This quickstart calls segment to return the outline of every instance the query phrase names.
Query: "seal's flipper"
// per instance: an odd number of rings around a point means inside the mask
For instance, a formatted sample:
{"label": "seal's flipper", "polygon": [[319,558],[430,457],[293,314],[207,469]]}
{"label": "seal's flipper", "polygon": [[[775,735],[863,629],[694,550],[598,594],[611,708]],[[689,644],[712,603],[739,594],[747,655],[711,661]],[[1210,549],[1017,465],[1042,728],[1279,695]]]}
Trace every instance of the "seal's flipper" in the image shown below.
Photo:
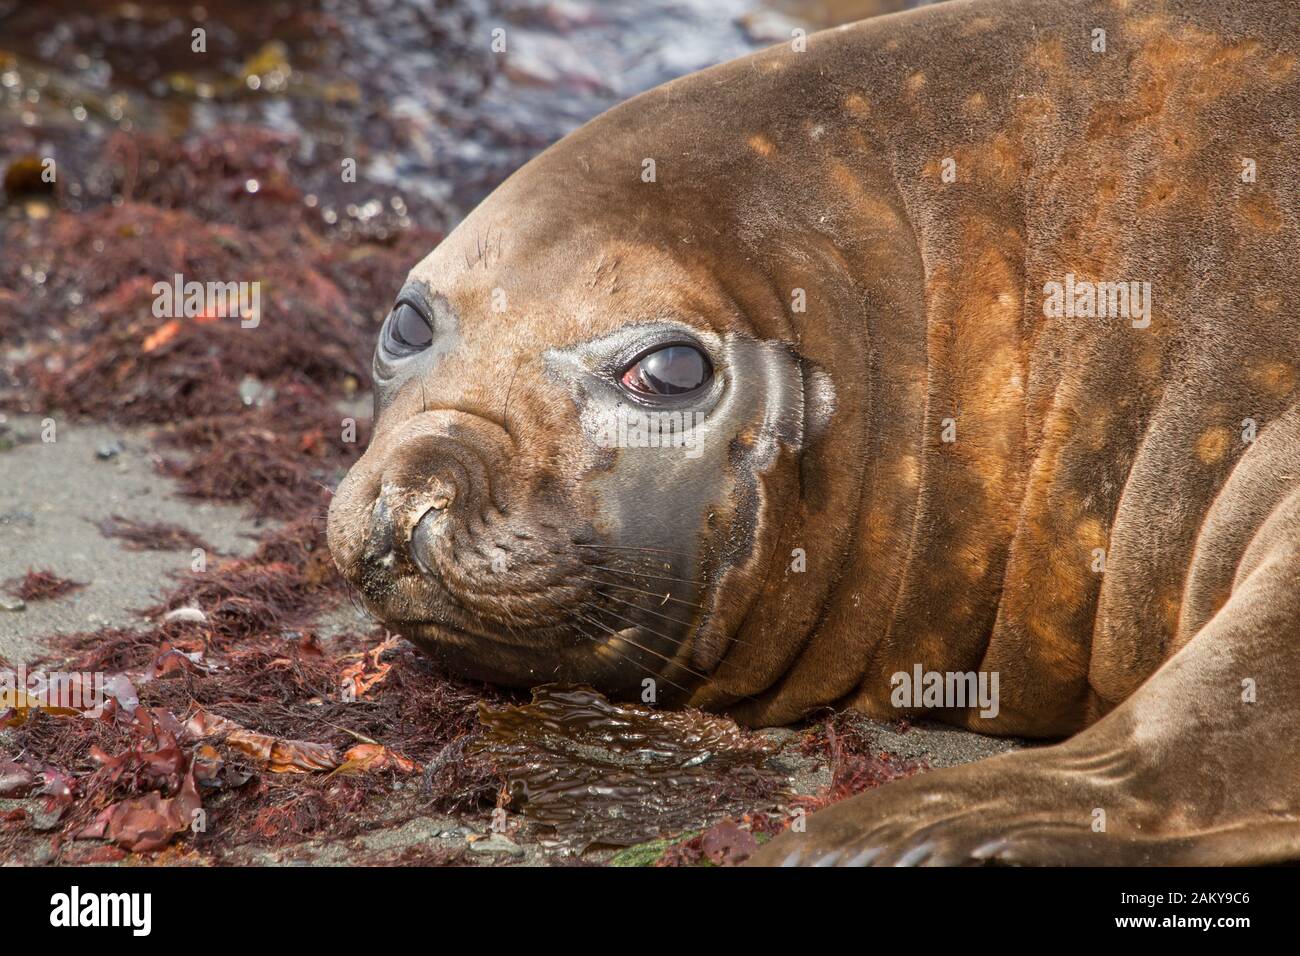
{"label": "seal's flipper", "polygon": [[1242,556],[1231,596],[1195,636],[1128,700],[1086,731],[1059,745],[1017,752],[888,784],[810,816],[805,833],[787,832],[764,847],[752,862],[757,865],[941,865],[962,863],[1188,865],[1260,864],[1300,857],[1300,795],[1294,785],[1300,773],[1300,651],[1300,492],[1298,488],[1271,513]]}

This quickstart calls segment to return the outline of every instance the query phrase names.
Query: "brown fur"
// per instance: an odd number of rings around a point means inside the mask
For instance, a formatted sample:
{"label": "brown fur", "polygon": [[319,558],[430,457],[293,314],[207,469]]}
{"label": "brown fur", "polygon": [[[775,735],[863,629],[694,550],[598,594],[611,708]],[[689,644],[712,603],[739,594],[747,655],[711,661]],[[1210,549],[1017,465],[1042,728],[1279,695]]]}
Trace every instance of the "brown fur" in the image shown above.
{"label": "brown fur", "polygon": [[[1300,848],[1297,798],[1300,616],[1299,203],[1300,10],[1287,0],[1141,0],[1094,2],[959,0],[812,36],[806,53],[784,46],[671,83],[619,107],[558,143],[504,185],[414,272],[451,301],[460,317],[460,343],[416,389],[406,387],[378,419],[375,445],[338,492],[330,540],[342,568],[355,572],[380,474],[404,454],[385,435],[435,434],[445,427],[420,409],[458,409],[469,431],[504,421],[515,451],[496,460],[507,486],[553,486],[560,524],[600,528],[603,501],[590,484],[610,465],[581,442],[572,397],[551,381],[537,356],[667,312],[719,334],[782,346],[834,384],[834,411],[827,426],[784,438],[760,465],[761,421],[737,432],[715,505],[687,547],[701,558],[700,612],[667,673],[690,686],[692,701],[756,723],[786,722],[836,702],[892,719],[890,675],[899,670],[998,671],[1001,709],[992,721],[971,710],[936,715],[985,732],[1074,738],[1063,744],[903,781],[825,811],[763,850],[759,860],[952,862],[991,857],[1022,861],[1237,862],[1287,858]],[[1082,280],[1151,282],[1150,327],[1114,318],[1046,318],[1043,285],[1070,273]],[[561,616],[580,590],[552,587],[540,601],[542,618]],[[492,289],[505,288],[511,311],[491,312]],[[790,312],[792,289],[807,290],[807,314]],[[405,579],[408,606],[422,602],[419,578]],[[657,182],[638,179],[644,157],[656,159]],[[1258,181],[1242,182],[1242,158],[1256,160]],[[807,551],[807,572],[790,570],[793,548]],[[1106,53],[1090,49],[1093,28],[1106,29]],[[1259,684],[1258,703],[1241,701],[1246,678]],[[1107,809],[1108,830],[1093,832],[1094,809]],[[1255,442],[1240,439],[1245,418],[1259,424]],[[956,421],[957,441],[941,442],[944,419]],[[1105,574],[1092,571],[1094,548],[1105,549]]]}

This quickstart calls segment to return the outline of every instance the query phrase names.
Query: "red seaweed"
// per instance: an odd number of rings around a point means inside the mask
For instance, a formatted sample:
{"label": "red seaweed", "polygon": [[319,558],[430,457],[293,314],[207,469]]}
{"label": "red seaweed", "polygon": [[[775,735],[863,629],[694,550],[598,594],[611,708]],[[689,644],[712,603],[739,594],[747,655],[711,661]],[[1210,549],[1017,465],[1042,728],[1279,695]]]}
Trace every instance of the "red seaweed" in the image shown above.
{"label": "red seaweed", "polygon": [[12,594],[26,602],[53,600],[86,586],[86,583],[60,577],[51,571],[30,569],[23,577],[4,582]]}

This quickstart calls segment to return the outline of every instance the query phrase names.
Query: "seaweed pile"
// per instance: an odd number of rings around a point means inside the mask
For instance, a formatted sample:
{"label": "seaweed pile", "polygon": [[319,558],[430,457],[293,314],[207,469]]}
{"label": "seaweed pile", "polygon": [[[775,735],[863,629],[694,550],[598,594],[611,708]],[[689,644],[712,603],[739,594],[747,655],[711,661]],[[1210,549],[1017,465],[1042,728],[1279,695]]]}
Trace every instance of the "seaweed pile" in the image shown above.
{"label": "seaweed pile", "polygon": [[13,596],[25,602],[56,599],[85,586],[85,583],[63,578],[48,570],[31,569],[21,578],[4,582],[5,586]]}
{"label": "seaweed pile", "polygon": [[[453,744],[476,732],[479,704],[500,699],[489,689],[455,684],[434,672],[427,658],[381,632],[341,634],[323,642],[309,626],[312,616],[346,598],[313,515],[266,533],[251,557],[220,559],[201,572],[188,572],[160,605],[143,612],[151,624],[135,629],[108,629],[50,639],[57,658],[27,666],[72,675],[88,684],[94,674],[101,678],[104,703],[84,693],[85,708],[69,709],[63,699],[17,691],[0,702],[0,796],[33,796],[33,809],[9,813],[0,832],[0,847],[15,848],[37,833],[53,834],[53,857],[65,862],[110,861],[130,851],[156,851],[181,839],[187,853],[216,859],[240,845],[284,846],[318,834],[339,840],[369,827],[368,801],[388,794]],[[501,786],[491,765],[476,765],[477,776],[433,781],[405,811],[406,819],[443,806],[490,808]]]}

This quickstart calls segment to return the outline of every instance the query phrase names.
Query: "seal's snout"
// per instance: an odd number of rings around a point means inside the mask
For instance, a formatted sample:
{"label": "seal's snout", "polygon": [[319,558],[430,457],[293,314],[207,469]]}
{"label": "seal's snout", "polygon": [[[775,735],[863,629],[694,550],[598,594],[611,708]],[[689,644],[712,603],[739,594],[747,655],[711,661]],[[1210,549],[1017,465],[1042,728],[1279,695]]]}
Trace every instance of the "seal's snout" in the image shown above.
{"label": "seal's snout", "polygon": [[434,573],[431,556],[440,538],[450,528],[449,507],[453,498],[452,493],[437,491],[426,501],[422,496],[396,490],[386,485],[375,500],[370,512],[369,528],[362,557],[363,561],[390,569],[399,559],[411,563],[425,576]]}
{"label": "seal's snout", "polygon": [[400,562],[426,576],[436,574],[438,550],[450,547],[454,528],[464,526],[469,515],[482,511],[492,499],[489,466],[484,463],[484,452],[448,435],[425,435],[399,445],[385,464],[371,515],[366,556],[387,566]]}
{"label": "seal's snout", "polygon": [[478,653],[505,634],[527,633],[541,645],[565,624],[565,612],[586,584],[580,575],[583,555],[573,546],[562,493],[541,495],[511,467],[516,458],[510,435],[494,422],[465,412],[442,409],[417,412],[374,443],[341,484],[330,509],[330,543],[339,566],[375,615],[415,640],[434,645],[472,641]]}

